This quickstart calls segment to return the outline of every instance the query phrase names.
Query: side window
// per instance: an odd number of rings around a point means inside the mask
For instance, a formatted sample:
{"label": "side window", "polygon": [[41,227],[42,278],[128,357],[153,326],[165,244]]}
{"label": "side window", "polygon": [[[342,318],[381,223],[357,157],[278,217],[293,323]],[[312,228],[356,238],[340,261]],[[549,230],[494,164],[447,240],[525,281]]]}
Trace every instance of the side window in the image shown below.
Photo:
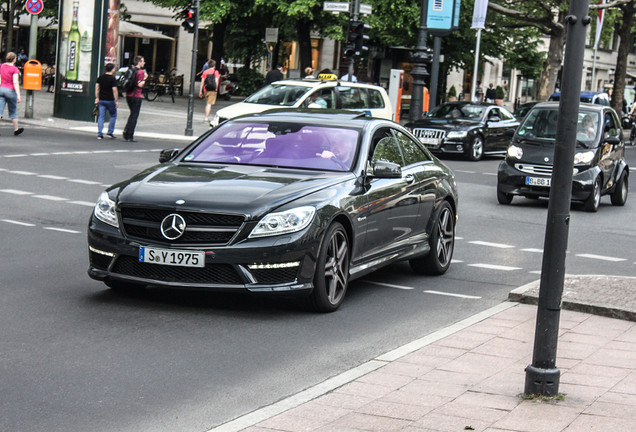
{"label": "side window", "polygon": [[402,168],[404,165],[404,161],[397,143],[397,141],[388,128],[376,130],[372,140],[373,152],[371,159],[372,164],[378,161],[389,162],[399,164]]}
{"label": "side window", "polygon": [[610,136],[617,136],[618,134],[618,129],[615,122],[613,117],[610,112],[605,112],[604,117],[604,132],[603,136],[606,138]]}
{"label": "side window", "polygon": [[321,108],[334,109],[335,107],[335,100],[332,89],[323,89],[313,92],[304,102],[302,107],[308,107],[312,103],[318,104]]}
{"label": "side window", "polygon": [[368,89],[369,97],[369,108],[385,108],[384,98],[382,96],[381,92],[377,90],[373,89]]}
{"label": "side window", "polygon": [[500,110],[501,115],[504,120],[513,120],[515,119],[513,115],[507,111],[503,110]]}
{"label": "side window", "polygon": [[394,130],[395,136],[401,148],[403,156],[404,157],[406,166],[414,164],[432,160],[425,151],[421,149],[421,147],[407,136],[400,131]]}
{"label": "side window", "polygon": [[499,108],[492,108],[488,114],[488,115],[487,119],[490,119],[492,117],[496,117],[501,120],[502,117],[501,116]]}
{"label": "side window", "polygon": [[340,99],[342,109],[361,109],[369,107],[368,98],[366,91],[362,88],[352,87],[345,87],[341,86],[336,88],[338,88]]}

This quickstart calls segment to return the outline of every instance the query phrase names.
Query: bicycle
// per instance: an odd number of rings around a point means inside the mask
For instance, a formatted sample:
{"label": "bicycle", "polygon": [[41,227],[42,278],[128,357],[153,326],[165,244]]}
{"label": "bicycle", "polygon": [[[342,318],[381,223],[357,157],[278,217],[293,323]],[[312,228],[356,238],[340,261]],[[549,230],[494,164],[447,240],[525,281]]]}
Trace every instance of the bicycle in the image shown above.
{"label": "bicycle", "polygon": [[174,71],[175,73],[176,69],[175,67],[168,76],[162,73],[154,73],[153,75],[149,75],[146,83],[143,88],[142,92],[145,99],[149,101],[153,101],[158,97],[166,95],[170,95],[173,103],[175,102]]}

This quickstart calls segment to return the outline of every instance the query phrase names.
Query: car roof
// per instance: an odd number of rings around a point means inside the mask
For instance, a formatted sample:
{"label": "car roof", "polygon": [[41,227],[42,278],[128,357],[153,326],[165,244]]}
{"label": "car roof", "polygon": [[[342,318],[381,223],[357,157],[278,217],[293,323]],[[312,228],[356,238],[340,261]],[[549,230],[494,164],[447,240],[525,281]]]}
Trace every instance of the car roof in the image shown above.
{"label": "car roof", "polygon": [[337,126],[341,127],[345,126],[352,127],[355,123],[355,128],[363,127],[367,123],[380,120],[385,121],[388,120],[367,116],[364,113],[347,110],[342,110],[315,108],[289,109],[291,108],[274,108],[258,113],[241,115],[230,120],[231,121],[262,121],[283,120],[287,122]]}
{"label": "car roof", "polygon": [[[588,111],[602,111],[612,107],[602,105],[587,103],[579,103],[579,108],[584,108]],[[556,101],[549,101],[547,102],[541,102],[535,105],[532,109],[549,108],[554,109],[558,109],[560,102]]]}
{"label": "car roof", "polygon": [[[608,93],[604,92],[583,91],[580,92],[580,93],[581,98],[582,97],[591,97],[599,95],[606,95],[609,97]],[[559,92],[556,92],[550,96],[555,97],[553,96],[559,97],[561,93]]]}
{"label": "car roof", "polygon": [[282,85],[301,86],[310,87],[314,88],[322,86],[328,87],[329,86],[339,86],[356,87],[380,89],[384,90],[384,88],[370,83],[353,82],[345,81],[339,79],[333,80],[307,79],[286,79],[284,80],[276,81],[270,84],[273,85]]}

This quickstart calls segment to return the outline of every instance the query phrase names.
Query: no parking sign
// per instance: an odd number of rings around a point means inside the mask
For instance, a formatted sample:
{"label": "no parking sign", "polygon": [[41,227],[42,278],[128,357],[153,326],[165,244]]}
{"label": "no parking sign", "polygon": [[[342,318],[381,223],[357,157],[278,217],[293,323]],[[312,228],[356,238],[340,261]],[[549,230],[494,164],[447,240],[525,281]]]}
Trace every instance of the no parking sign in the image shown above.
{"label": "no parking sign", "polygon": [[27,0],[26,7],[27,11],[32,14],[39,14],[43,9],[43,1],[41,0]]}

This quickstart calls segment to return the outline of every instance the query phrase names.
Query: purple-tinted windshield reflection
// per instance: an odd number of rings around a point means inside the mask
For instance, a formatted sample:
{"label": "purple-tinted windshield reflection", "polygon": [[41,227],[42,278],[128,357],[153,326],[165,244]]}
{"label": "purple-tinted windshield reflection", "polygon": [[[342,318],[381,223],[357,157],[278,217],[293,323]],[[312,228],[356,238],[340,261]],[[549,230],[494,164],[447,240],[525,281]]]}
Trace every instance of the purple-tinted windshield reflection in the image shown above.
{"label": "purple-tinted windshield reflection", "polygon": [[246,123],[229,123],[220,127],[183,159],[190,162],[229,163],[296,168],[319,169],[338,171],[347,171],[351,168],[356,153],[359,131],[355,130],[320,126],[302,126],[291,123],[252,124]]}

